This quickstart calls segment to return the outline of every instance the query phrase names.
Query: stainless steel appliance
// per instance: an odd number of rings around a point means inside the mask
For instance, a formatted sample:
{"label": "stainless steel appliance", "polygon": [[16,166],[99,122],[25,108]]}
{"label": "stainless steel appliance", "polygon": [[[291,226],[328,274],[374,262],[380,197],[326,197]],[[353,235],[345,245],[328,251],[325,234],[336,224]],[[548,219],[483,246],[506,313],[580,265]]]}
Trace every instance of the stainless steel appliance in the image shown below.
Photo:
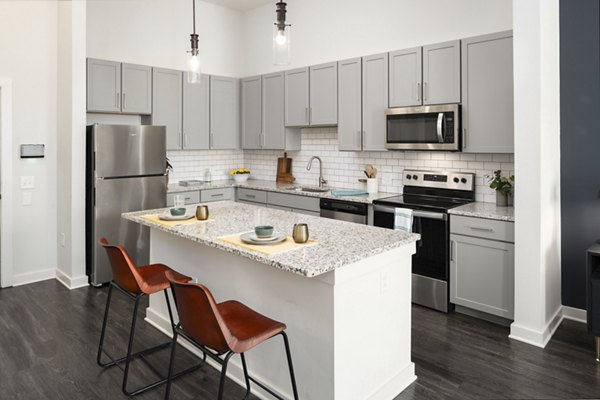
{"label": "stainless steel appliance", "polygon": [[105,237],[112,243],[117,243],[125,247],[135,263],[139,265],[147,264],[149,260],[149,228],[121,219],[121,213],[132,211],[166,207],[166,132],[163,126],[96,125],[87,126],[86,175],[86,272],[92,285],[100,285],[110,281],[112,276],[107,257],[98,243],[99,237]]}
{"label": "stainless steel appliance", "polygon": [[367,224],[368,206],[362,203],[357,203],[339,200],[321,198],[320,201],[320,215],[321,217],[363,224]]}
{"label": "stainless steel appliance", "polygon": [[460,137],[460,106],[456,104],[410,107],[391,108],[386,110],[386,148],[398,150],[430,150],[457,151],[461,150]]}
{"label": "stainless steel appliance", "polygon": [[416,254],[412,257],[412,301],[417,304],[429,307],[446,313],[450,306],[448,294],[450,253],[449,244],[449,225],[448,210],[455,207],[474,201],[475,197],[474,175],[470,173],[436,172],[405,170],[403,178],[404,194],[373,201],[374,225],[394,229],[394,211],[397,207],[413,209],[413,232],[421,234],[421,239],[417,244]]}

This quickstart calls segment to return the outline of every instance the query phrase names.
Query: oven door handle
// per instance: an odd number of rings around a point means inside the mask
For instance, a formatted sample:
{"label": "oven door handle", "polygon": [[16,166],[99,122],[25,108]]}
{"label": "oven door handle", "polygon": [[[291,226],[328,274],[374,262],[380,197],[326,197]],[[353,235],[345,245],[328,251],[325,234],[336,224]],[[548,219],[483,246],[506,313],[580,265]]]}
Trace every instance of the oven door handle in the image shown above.
{"label": "oven door handle", "polygon": [[444,143],[444,139],[445,121],[445,117],[443,112],[438,113],[437,124],[437,132],[438,142],[440,143]]}
{"label": "oven door handle", "polygon": [[[426,211],[413,210],[413,218],[420,218],[440,220],[447,220],[447,214],[445,213],[430,212]],[[373,208],[374,212],[395,213],[395,208],[386,206],[378,205],[374,205]]]}

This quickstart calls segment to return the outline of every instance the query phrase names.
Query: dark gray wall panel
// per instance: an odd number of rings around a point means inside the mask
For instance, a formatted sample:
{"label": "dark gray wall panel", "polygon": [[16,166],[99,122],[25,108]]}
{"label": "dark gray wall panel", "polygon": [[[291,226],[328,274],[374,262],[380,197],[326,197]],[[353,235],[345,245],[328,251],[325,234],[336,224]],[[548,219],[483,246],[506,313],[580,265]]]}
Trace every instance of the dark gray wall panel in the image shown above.
{"label": "dark gray wall panel", "polygon": [[600,33],[599,28],[600,8],[598,0],[561,0],[560,7],[561,147],[562,255],[562,301],[564,305],[580,308],[586,308],[585,285],[585,251],[588,246],[600,237],[600,59]]}

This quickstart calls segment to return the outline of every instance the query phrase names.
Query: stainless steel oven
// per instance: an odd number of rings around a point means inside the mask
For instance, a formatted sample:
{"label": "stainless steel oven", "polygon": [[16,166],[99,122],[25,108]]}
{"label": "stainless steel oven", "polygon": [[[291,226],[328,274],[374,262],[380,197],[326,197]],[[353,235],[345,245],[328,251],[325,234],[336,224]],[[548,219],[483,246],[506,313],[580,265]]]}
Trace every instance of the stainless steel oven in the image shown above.
{"label": "stainless steel oven", "polygon": [[461,150],[460,137],[460,106],[456,104],[392,108],[386,110],[386,148],[400,150],[430,150],[457,151]]}

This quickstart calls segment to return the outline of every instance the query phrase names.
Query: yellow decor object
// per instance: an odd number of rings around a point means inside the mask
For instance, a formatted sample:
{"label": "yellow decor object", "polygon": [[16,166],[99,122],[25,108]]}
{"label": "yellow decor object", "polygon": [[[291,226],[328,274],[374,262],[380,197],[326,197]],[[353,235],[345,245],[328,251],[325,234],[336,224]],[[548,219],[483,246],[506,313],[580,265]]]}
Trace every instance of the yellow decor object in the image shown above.
{"label": "yellow decor object", "polygon": [[229,171],[230,176],[231,175],[244,174],[250,174],[250,170],[245,168],[241,168],[239,169],[233,169]]}
{"label": "yellow decor object", "polygon": [[314,240],[309,240],[308,242],[301,244],[295,243],[291,236],[286,236],[286,240],[277,244],[269,245],[254,245],[245,243],[240,239],[240,235],[247,232],[243,232],[233,235],[219,237],[218,240],[248,250],[264,254],[268,256],[272,256],[281,253],[295,250],[312,246],[318,243]]}

